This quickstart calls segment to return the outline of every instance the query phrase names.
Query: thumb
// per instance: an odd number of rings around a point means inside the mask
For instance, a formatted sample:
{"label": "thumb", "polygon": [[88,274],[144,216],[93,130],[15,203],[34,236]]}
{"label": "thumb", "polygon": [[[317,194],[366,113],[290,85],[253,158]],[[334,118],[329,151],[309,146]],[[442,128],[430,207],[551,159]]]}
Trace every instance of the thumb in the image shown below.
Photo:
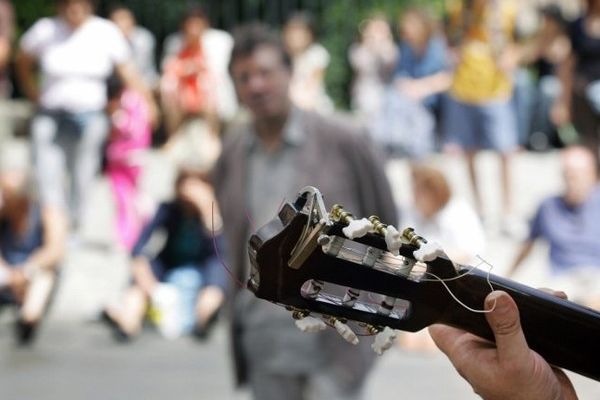
{"label": "thumb", "polygon": [[512,298],[506,293],[501,291],[494,291],[487,296],[485,302],[485,308],[491,311],[485,315],[494,335],[498,354],[499,361],[515,361],[527,356],[529,349],[523,332],[521,326],[519,312],[516,304]]}

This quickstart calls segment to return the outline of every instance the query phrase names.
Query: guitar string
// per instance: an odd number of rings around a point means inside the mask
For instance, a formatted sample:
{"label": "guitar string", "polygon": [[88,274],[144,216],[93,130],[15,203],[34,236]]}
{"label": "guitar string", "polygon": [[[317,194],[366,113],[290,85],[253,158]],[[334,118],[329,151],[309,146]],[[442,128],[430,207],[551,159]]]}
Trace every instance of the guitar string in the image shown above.
{"label": "guitar string", "polygon": [[[473,308],[467,305],[457,297],[455,293],[450,289],[446,282],[457,280],[461,279],[473,273],[475,270],[480,269],[480,266],[485,264],[489,267],[487,271],[486,282],[492,291],[494,291],[490,278],[491,270],[493,269],[493,265],[488,262],[479,255],[475,256],[481,261],[477,265],[472,267],[466,272],[450,278],[442,278],[430,272],[426,271],[423,273],[434,278],[435,279],[421,279],[418,281],[440,282],[453,299],[455,301],[461,306],[469,311],[476,313],[489,313],[495,310],[496,304],[495,300],[493,305],[489,310]],[[363,253],[349,247],[344,247],[345,250],[360,255]],[[373,293],[369,292],[367,296],[371,301],[378,301],[373,298]]]}
{"label": "guitar string", "polygon": [[476,313],[480,313],[484,314],[493,312],[496,307],[496,300],[494,300],[493,306],[489,309],[476,309],[471,307],[467,305],[459,299],[452,291],[446,283],[448,281],[456,280],[470,274],[482,264],[485,264],[489,267],[487,272],[486,281],[491,290],[491,291],[495,291],[491,283],[490,278],[491,270],[494,268],[491,264],[478,255],[476,256],[482,261],[466,273],[452,278],[443,279],[434,274],[429,272],[424,272],[426,274],[435,278],[435,279],[427,281],[439,281],[444,287],[453,299],[461,306],[469,311]]}
{"label": "guitar string", "polygon": [[[477,309],[468,306],[457,297],[448,286],[446,282],[460,279],[472,273],[483,264],[485,264],[489,267],[487,273],[486,280],[491,290],[494,290],[490,280],[490,276],[493,266],[479,255],[476,256],[481,262],[467,271],[467,272],[451,278],[441,278],[430,272],[425,271],[425,274],[434,278],[435,279],[424,279],[420,281],[438,281],[442,284],[449,294],[459,305],[472,312],[477,313],[488,313],[493,311],[496,306],[495,302],[491,309],[487,310]],[[248,289],[246,285],[242,282],[226,264],[219,250],[216,242],[216,238],[214,226],[214,201],[211,205],[211,223],[213,247],[216,255],[220,263],[227,273],[232,281],[241,289]],[[248,210],[245,210],[246,217],[251,227],[253,227],[254,223],[249,214]],[[285,196],[278,207],[280,210],[285,202]],[[368,298],[373,301],[371,292],[368,293]],[[359,336],[372,336],[372,334],[362,334]],[[348,249],[352,252],[354,249]]]}
{"label": "guitar string", "polygon": [[[239,279],[230,267],[225,263],[224,259],[220,253],[218,246],[216,242],[216,235],[214,227],[214,200],[211,204],[211,224],[213,248],[215,252],[216,257],[218,258],[219,262],[229,276],[230,280],[240,289],[248,289],[247,285]],[[254,233],[256,225],[251,217],[249,210],[245,207],[244,211],[247,221],[248,221],[250,230]],[[277,208],[278,212],[281,209],[287,198],[283,197],[282,200]]]}

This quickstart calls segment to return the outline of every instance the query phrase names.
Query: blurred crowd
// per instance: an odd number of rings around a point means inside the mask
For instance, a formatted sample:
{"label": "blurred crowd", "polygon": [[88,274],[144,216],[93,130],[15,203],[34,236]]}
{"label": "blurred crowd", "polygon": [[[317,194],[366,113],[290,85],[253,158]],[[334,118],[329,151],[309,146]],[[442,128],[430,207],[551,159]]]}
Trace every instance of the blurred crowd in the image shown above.
{"label": "blurred crowd", "polygon": [[[579,17],[568,19],[559,5],[549,2],[537,10],[537,29],[521,32],[517,23],[520,4],[512,0],[446,0],[442,17],[425,8],[408,7],[394,20],[377,13],[362,21],[347,54],[352,73],[351,112],[339,113],[325,86],[330,54],[319,41],[316,18],[305,12],[293,13],[275,37],[265,26],[242,27],[236,35],[213,27],[202,7],[190,7],[181,18],[179,30],[166,37],[158,60],[155,38],[125,5],[113,6],[105,19],[95,15],[93,0],[55,0],[55,15],[38,20],[15,39],[15,17],[10,0],[0,0],[0,97],[9,98],[13,80],[35,108],[25,139],[15,140],[9,132],[0,133],[0,303],[16,305],[16,338],[21,345],[31,343],[60,277],[60,266],[67,252],[82,246],[81,225],[94,211],[89,209],[91,188],[102,172],[110,184],[115,206],[114,242],[130,255],[130,282],[118,304],[107,304],[99,314],[118,340],[127,341],[139,334],[146,319],[153,320],[164,337],[175,338],[187,333],[204,340],[227,303],[231,303],[234,348],[240,381],[249,380],[257,399],[278,398],[278,388],[290,394],[307,383],[304,369],[343,362],[339,352],[324,360],[318,345],[285,330],[285,344],[263,332],[268,326],[281,330],[284,310],[263,307],[234,285],[248,276],[245,243],[250,232],[274,216],[278,204],[306,184],[316,185],[336,203],[338,198],[359,215],[371,212],[386,217],[386,222],[414,227],[423,236],[440,243],[454,261],[471,264],[486,247],[486,219],[475,159],[481,150],[489,150],[500,158],[501,231],[516,236],[525,222],[515,215],[511,176],[512,159],[518,151],[560,148],[565,190],[541,202],[508,274],[515,273],[538,239],[549,243],[549,284],[567,291],[575,300],[600,309],[600,190],[597,184],[600,143],[600,0],[584,0]],[[177,170],[170,199],[160,203],[141,190],[140,179],[146,169],[149,151],[164,154]],[[436,152],[464,157],[474,196],[473,205],[453,193],[445,172],[427,163]],[[413,208],[398,210],[382,170],[390,158],[410,159]],[[358,398],[363,375],[355,370],[343,379],[333,373],[314,383],[323,398]],[[251,349],[271,348],[272,360]],[[372,360],[352,361],[367,371]],[[16,76],[7,76],[12,62]],[[222,267],[225,260],[233,272]]]}

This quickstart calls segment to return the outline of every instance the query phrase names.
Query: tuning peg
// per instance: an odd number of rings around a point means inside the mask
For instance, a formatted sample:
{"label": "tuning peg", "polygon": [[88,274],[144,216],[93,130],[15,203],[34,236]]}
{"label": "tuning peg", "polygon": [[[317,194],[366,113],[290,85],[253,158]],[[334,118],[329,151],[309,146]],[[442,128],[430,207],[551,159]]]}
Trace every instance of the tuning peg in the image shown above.
{"label": "tuning peg", "polygon": [[392,225],[386,225],[381,222],[378,216],[373,215],[369,217],[369,219],[373,226],[373,230],[377,232],[384,237],[389,252],[390,252],[394,255],[399,255],[399,250],[402,245],[402,237],[396,228]]}
{"label": "tuning peg", "polygon": [[353,307],[357,299],[360,295],[360,291],[352,288],[348,288],[346,292],[342,301],[342,304],[348,307]]}
{"label": "tuning peg", "polygon": [[309,284],[306,292],[306,296],[313,299],[317,297],[323,288],[324,286],[324,282],[320,280],[314,279],[313,279],[309,281]]}
{"label": "tuning peg", "polygon": [[300,319],[296,319],[295,324],[302,332],[311,333],[318,332],[324,330],[327,326],[323,320],[309,316],[305,317]]}
{"label": "tuning peg", "polygon": [[340,335],[349,343],[355,345],[359,343],[358,337],[352,330],[348,325],[335,318],[331,318],[329,321]]}
{"label": "tuning peg", "polygon": [[343,206],[339,204],[335,204],[332,208],[331,212],[330,213],[330,218],[334,220],[344,224],[348,224],[354,220],[354,216],[349,212],[344,210]]}
{"label": "tuning peg", "polygon": [[410,228],[405,228],[402,233],[402,239],[406,241],[406,242],[415,246],[418,247],[422,246],[422,245],[427,243],[427,240],[420,236],[415,233],[414,228],[408,227]]}
{"label": "tuning peg", "polygon": [[376,334],[374,341],[371,346],[374,352],[381,355],[390,348],[391,348],[397,336],[397,332],[390,328],[386,326],[383,330]]}
{"label": "tuning peg", "polygon": [[396,300],[397,299],[391,296],[385,296],[383,300],[381,302],[378,308],[377,313],[381,315],[388,316],[394,308]]}
{"label": "tuning peg", "polygon": [[428,262],[433,260],[440,256],[444,256],[445,254],[440,244],[436,242],[432,242],[428,243],[426,242],[420,246],[418,250],[414,251],[413,254],[416,260],[423,262]]}
{"label": "tuning peg", "polygon": [[371,230],[373,229],[373,225],[367,218],[364,218],[356,220],[356,219],[349,222],[348,226],[342,229],[343,233],[347,238],[352,239],[359,238],[365,235]]}
{"label": "tuning peg", "polygon": [[392,225],[388,225],[385,235],[385,241],[389,251],[393,254],[397,256],[402,245],[401,235],[399,231]]}

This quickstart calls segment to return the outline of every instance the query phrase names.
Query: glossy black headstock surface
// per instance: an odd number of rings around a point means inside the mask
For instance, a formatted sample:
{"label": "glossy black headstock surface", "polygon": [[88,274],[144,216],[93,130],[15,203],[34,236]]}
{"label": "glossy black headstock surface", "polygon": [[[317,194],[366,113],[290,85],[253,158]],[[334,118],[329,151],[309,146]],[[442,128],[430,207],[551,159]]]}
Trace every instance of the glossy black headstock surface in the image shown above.
{"label": "glossy black headstock surface", "polygon": [[[274,219],[251,236],[248,249],[252,267],[248,287],[258,297],[287,307],[302,317],[309,314],[328,319],[353,320],[375,328],[384,326],[407,331],[417,331],[434,323],[442,323],[460,328],[492,341],[494,337],[483,314],[473,312],[464,306],[480,310],[492,288],[507,291],[518,305],[522,324],[529,346],[552,364],[600,381],[600,363],[596,362],[600,350],[600,313],[529,287],[473,268],[455,265],[443,256],[425,264],[417,264],[412,254],[418,247],[405,243],[399,250],[401,256],[391,256],[382,236],[372,233],[353,240],[346,239],[342,231],[344,224],[330,219],[324,207],[320,193],[315,188],[305,188],[294,203],[286,203]],[[323,244],[332,238],[347,247],[345,258],[325,251]],[[352,305],[340,301],[349,287],[362,294]],[[381,299],[393,297],[396,307],[389,313],[381,313]],[[324,286],[317,296],[308,296],[306,288],[309,282],[318,282]],[[373,250],[379,261],[375,264],[359,261]],[[361,255],[354,260],[352,251]]]}
{"label": "glossy black headstock surface", "polygon": [[[431,281],[419,282],[401,276],[337,258],[322,251],[317,245],[299,269],[290,268],[289,264],[292,252],[300,240],[308,224],[309,214],[302,211],[302,201],[294,204],[288,203],[283,206],[278,216],[252,236],[249,243],[249,253],[253,269],[248,285],[257,297],[299,310],[361,322],[377,326],[385,326],[408,331],[417,331],[440,320],[451,299],[442,286]],[[354,307],[350,307],[310,298],[302,294],[302,288],[309,280],[318,280],[341,287],[347,287],[370,293],[367,303],[359,301]],[[376,312],[377,302],[373,300],[374,295],[390,296],[405,301],[406,312],[401,315],[391,316],[381,315]],[[451,262],[446,259],[439,259],[429,266],[429,270],[438,276],[446,278],[456,276],[457,272]],[[385,240],[374,234],[368,234],[354,241],[386,251]],[[326,230],[328,235],[343,237],[342,229],[343,225],[337,222],[333,222]],[[412,254],[416,247],[409,245],[403,245],[399,253],[408,259],[413,259]]]}

